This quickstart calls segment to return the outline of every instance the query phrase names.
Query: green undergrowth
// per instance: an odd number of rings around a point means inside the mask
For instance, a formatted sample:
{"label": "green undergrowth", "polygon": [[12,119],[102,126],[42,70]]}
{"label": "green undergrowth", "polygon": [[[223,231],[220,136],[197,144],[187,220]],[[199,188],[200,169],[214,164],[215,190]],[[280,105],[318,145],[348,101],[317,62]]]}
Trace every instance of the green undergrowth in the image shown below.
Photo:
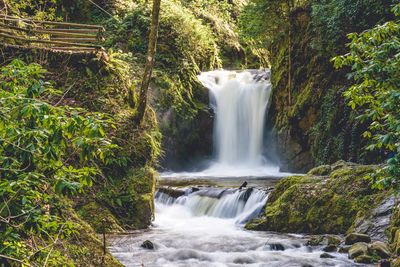
{"label": "green undergrowth", "polygon": [[[37,50],[23,51],[11,48],[4,48],[2,56],[6,58],[19,58],[28,63],[37,62],[48,70],[44,76],[54,88],[61,89],[60,94],[49,100],[61,107],[68,106],[106,114],[112,123],[99,131],[109,138],[107,142],[116,147],[112,161],[108,154],[99,154],[108,164],[97,161],[90,161],[94,168],[100,170],[90,181],[84,190],[69,194],[69,189],[73,184],[61,184],[55,188],[69,197],[56,197],[46,200],[52,212],[59,212],[60,224],[68,224],[68,233],[53,246],[49,240],[37,238],[35,233],[19,237],[22,248],[12,256],[17,258],[21,255],[35,251],[32,242],[44,242],[36,244],[52,250],[47,263],[56,266],[66,265],[85,266],[119,266],[117,261],[107,253],[103,258],[102,245],[96,234],[104,232],[119,232],[129,229],[146,228],[152,220],[154,211],[153,198],[156,174],[153,169],[157,164],[157,159],[161,152],[161,137],[154,111],[148,106],[144,122],[140,127],[134,124],[133,119],[135,113],[130,96],[135,67],[127,63],[129,55],[110,51],[106,54],[100,54],[96,57],[86,56],[68,55]],[[41,264],[46,258],[47,249],[37,255],[37,259],[31,258],[26,262],[32,265]],[[4,247],[0,247],[1,254],[7,254]],[[13,248],[15,243],[6,245]]]}

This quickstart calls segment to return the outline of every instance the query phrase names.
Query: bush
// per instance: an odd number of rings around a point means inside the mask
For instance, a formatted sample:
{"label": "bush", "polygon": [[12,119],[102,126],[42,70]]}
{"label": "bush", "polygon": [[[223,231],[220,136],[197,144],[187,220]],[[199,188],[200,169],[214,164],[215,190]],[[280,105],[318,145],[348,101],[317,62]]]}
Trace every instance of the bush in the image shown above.
{"label": "bush", "polygon": [[347,90],[344,94],[348,100],[351,107],[359,110],[361,114],[357,119],[369,122],[369,131],[364,132],[364,137],[371,138],[372,144],[367,148],[371,150],[378,149],[386,149],[388,153],[389,158],[385,167],[376,173],[374,177],[376,187],[381,188],[392,186],[400,190],[400,77],[400,18],[400,5],[398,4],[393,8],[393,12],[397,15],[397,19],[375,27],[360,34],[355,33],[348,35],[351,42],[349,45],[350,51],[348,54],[334,58],[335,67],[340,68],[346,66],[350,66],[352,71],[349,75],[356,83]]}
{"label": "bush", "polygon": [[82,109],[59,105],[63,96],[60,91],[54,89],[50,83],[43,80],[45,72],[38,64],[25,65],[21,60],[14,60],[8,65],[1,68],[0,79],[0,241],[0,263],[4,255],[12,262],[29,265],[31,262],[44,263],[54,266],[60,266],[65,263],[66,258],[57,254],[53,248],[60,239],[67,238],[76,232],[74,223],[60,217],[55,193],[66,195],[74,194],[91,185],[94,178],[101,172],[96,163],[114,164],[114,152],[116,148],[105,135],[104,128],[112,125],[112,121],[103,114],[97,113],[90,113]]}

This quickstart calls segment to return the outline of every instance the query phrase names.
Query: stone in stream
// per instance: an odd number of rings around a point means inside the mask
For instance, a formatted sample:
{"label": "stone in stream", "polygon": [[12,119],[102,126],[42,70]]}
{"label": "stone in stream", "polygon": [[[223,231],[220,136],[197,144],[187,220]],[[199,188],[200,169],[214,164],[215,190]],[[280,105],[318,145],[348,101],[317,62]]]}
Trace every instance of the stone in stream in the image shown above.
{"label": "stone in stream", "polygon": [[369,243],[371,242],[371,238],[368,235],[360,233],[349,233],[345,238],[345,244],[348,245],[352,245],[356,243],[361,242]]}
{"label": "stone in stream", "polygon": [[285,249],[283,245],[279,243],[271,243],[273,244],[269,244],[270,249],[276,251],[284,251]]}
{"label": "stone in stream", "polygon": [[338,252],[341,253],[348,253],[350,248],[352,247],[348,245],[346,245],[339,247],[339,248]]}
{"label": "stone in stream", "polygon": [[330,254],[325,252],[326,253],[322,253],[320,256],[320,258],[336,258],[334,256]]}
{"label": "stone in stream", "polygon": [[349,250],[348,255],[350,259],[353,259],[359,256],[363,255],[367,255],[368,253],[368,244],[364,242],[360,242],[353,244]]}
{"label": "stone in stream", "polygon": [[149,240],[145,240],[141,245],[141,247],[149,250],[154,250],[154,244]]}
{"label": "stone in stream", "polygon": [[372,263],[374,259],[373,258],[372,256],[368,255],[361,255],[357,257],[356,257],[354,261],[357,263],[361,263],[368,264]]}
{"label": "stone in stream", "polygon": [[336,252],[337,250],[337,246],[335,245],[328,245],[324,247],[323,250],[325,252]]}
{"label": "stone in stream", "polygon": [[158,187],[158,192],[166,194],[175,199],[180,197],[181,196],[185,195],[185,191],[181,189],[177,188],[169,187],[160,187],[159,189]]}
{"label": "stone in stream", "polygon": [[253,188],[247,188],[246,190],[245,188],[245,193],[240,195],[239,199],[242,200],[246,202],[249,198],[252,192],[253,192]]}
{"label": "stone in stream", "polygon": [[368,245],[368,250],[370,254],[375,254],[379,256],[380,258],[385,259],[390,258],[391,254],[389,246],[385,243],[380,241],[376,241]]}

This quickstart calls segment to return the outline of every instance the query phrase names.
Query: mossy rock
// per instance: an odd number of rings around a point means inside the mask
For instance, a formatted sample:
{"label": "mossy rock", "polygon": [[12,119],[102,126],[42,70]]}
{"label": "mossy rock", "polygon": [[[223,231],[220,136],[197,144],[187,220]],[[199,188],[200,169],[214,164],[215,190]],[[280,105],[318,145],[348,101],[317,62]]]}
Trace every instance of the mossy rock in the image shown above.
{"label": "mossy rock", "polygon": [[369,243],[371,242],[371,238],[368,235],[359,233],[349,233],[345,238],[345,244],[348,245],[352,245],[356,243],[361,242]]}
{"label": "mossy rock", "polygon": [[293,176],[282,179],[271,193],[263,214],[260,218],[253,220],[246,225],[246,229],[257,230],[286,232],[299,233],[322,234],[342,234],[347,232],[351,227],[357,218],[368,215],[384,196],[386,192],[371,189],[370,180],[366,179],[366,176],[374,171],[375,166],[369,166],[349,164],[342,164],[341,167],[337,167],[327,176],[316,176],[312,175],[298,176]]}
{"label": "mossy rock", "polygon": [[307,174],[310,175],[322,176],[329,175],[331,171],[331,166],[329,165],[323,165],[319,166],[310,170]]}
{"label": "mossy rock", "polygon": [[364,242],[360,242],[353,244],[350,248],[348,252],[349,258],[352,259],[356,258],[362,255],[367,255],[368,253],[368,244]]}
{"label": "mossy rock", "polygon": [[369,255],[361,255],[357,257],[356,257],[354,261],[357,263],[361,263],[368,264],[373,263],[375,261],[373,257]]}

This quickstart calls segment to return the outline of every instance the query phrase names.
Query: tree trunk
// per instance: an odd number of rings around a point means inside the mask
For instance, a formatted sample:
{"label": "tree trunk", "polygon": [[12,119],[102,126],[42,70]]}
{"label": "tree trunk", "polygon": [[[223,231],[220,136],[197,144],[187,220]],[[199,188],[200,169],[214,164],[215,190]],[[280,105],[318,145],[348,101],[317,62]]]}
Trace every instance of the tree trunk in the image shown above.
{"label": "tree trunk", "polygon": [[291,106],[292,102],[291,96],[292,82],[292,58],[291,60],[292,54],[292,40],[291,25],[289,22],[289,34],[288,39],[289,37],[288,46],[288,105]]}
{"label": "tree trunk", "polygon": [[145,114],[147,103],[147,93],[151,78],[155,60],[156,47],[158,32],[159,20],[159,16],[161,0],[153,0],[152,20],[151,25],[147,55],[147,58],[143,77],[140,88],[139,97],[139,102],[135,117],[135,122],[138,124],[142,123]]}

